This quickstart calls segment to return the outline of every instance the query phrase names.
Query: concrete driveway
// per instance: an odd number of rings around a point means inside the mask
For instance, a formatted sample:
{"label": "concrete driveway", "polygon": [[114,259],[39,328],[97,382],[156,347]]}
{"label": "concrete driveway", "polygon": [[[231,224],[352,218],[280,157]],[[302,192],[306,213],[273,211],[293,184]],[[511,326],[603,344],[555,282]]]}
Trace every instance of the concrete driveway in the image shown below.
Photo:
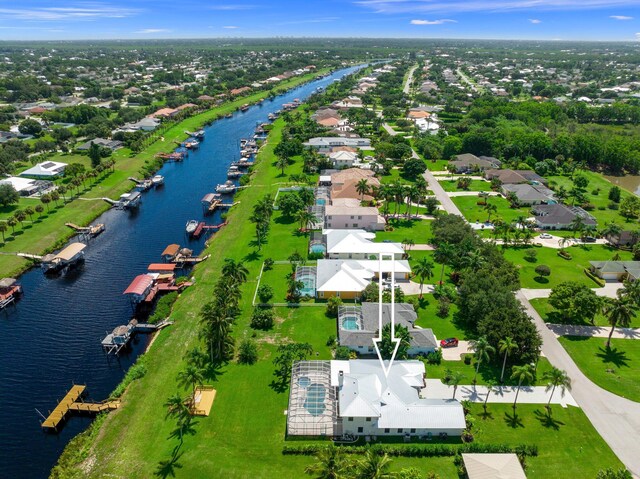
{"label": "concrete driveway", "polygon": [[446,212],[464,218],[464,217],[458,208],[444,190],[432,173],[428,171],[423,173],[424,179],[428,182],[429,188],[440,203],[443,207]]}
{"label": "concrete driveway", "polygon": [[[472,353],[469,347],[469,342],[467,341],[459,340],[458,346],[449,348],[441,348],[444,361],[458,361],[462,360],[461,356],[468,353]],[[439,339],[445,339],[444,337]]]}
{"label": "concrete driveway", "polygon": [[[557,336],[573,336],[588,337],[607,338],[611,330],[610,327],[575,325],[551,324],[547,323],[547,327]],[[640,328],[615,328],[611,338],[618,339],[640,339]]]}

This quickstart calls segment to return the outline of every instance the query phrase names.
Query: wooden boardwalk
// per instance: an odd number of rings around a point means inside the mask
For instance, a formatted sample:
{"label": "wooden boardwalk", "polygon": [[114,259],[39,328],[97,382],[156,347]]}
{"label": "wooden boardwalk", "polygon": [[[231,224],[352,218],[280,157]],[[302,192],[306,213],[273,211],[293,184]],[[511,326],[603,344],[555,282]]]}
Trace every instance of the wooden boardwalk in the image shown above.
{"label": "wooden boardwalk", "polygon": [[82,385],[73,385],[72,387],[45,420],[41,424],[44,429],[51,429],[56,431],[60,425],[65,419],[70,412],[80,412],[92,414],[96,414],[114,410],[120,408],[120,401],[119,399],[97,403],[83,402],[82,399],[86,386]]}

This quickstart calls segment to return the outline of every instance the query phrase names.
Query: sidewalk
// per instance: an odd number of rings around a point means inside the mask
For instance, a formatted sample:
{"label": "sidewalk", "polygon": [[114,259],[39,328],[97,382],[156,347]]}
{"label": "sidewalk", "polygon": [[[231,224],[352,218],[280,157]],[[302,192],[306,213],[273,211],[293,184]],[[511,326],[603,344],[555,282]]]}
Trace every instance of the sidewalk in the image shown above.
{"label": "sidewalk", "polygon": [[[557,336],[576,336],[585,337],[608,338],[611,328],[612,327],[597,326],[573,325],[553,324],[547,323],[547,327]],[[640,339],[640,328],[615,328],[611,338],[615,339]]]}

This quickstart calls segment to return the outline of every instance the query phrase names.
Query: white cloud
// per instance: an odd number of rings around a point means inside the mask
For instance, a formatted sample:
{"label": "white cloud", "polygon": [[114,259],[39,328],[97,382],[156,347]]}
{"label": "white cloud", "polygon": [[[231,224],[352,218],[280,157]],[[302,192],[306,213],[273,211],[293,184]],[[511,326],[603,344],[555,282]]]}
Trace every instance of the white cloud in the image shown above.
{"label": "white cloud", "polygon": [[320,17],[322,18],[317,18],[305,20],[296,20],[281,22],[275,25],[294,25],[298,24],[317,23],[325,23],[334,21],[340,19],[340,17]]}
{"label": "white cloud", "polygon": [[238,26],[230,25],[226,26],[223,26],[224,29],[235,29],[239,28]]}
{"label": "white cloud", "polygon": [[529,19],[529,22],[533,24],[538,24],[542,23],[542,21],[538,19]]}
{"label": "white cloud", "polygon": [[440,12],[444,13],[471,12],[498,12],[513,11],[572,10],[593,9],[615,7],[637,7],[638,0],[355,0],[356,4],[370,9],[377,13],[397,14],[402,13],[431,13]]}
{"label": "white cloud", "polygon": [[457,21],[450,19],[427,20],[425,20],[413,19],[415,20],[411,20],[410,24],[417,25],[441,25],[447,23],[457,23]]}
{"label": "white cloud", "polygon": [[88,3],[69,7],[49,7],[27,8],[0,8],[0,19],[6,19],[36,21],[82,20],[96,20],[102,18],[122,18],[131,16],[140,12],[140,10],[130,8],[116,7],[105,4]]}
{"label": "white cloud", "polygon": [[640,32],[639,32],[635,34],[636,38],[636,40],[640,41]]}
{"label": "white cloud", "polygon": [[148,29],[144,29],[137,31],[136,32],[136,33],[149,34],[161,33],[170,32],[170,30],[169,29],[155,28],[146,28]]}
{"label": "white cloud", "polygon": [[631,20],[635,17],[620,15],[611,15],[610,18],[617,20],[625,21],[626,20]]}

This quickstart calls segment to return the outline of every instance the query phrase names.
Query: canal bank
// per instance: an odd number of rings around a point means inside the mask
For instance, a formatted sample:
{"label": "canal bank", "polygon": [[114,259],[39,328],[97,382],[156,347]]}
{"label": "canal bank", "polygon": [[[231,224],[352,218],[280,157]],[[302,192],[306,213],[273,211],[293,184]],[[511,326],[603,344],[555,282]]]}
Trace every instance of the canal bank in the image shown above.
{"label": "canal bank", "polygon": [[[162,167],[162,163],[155,158],[156,154],[172,151],[175,147],[175,141],[180,141],[186,138],[185,130],[196,130],[236,110],[243,104],[255,104],[263,100],[268,102],[269,91],[263,91],[239,98],[190,117],[170,127],[164,135],[164,141],[157,140],[139,154],[129,155],[126,150],[117,150],[112,157],[116,160],[116,170],[100,182],[81,193],[81,197],[93,201],[74,200],[60,207],[51,203],[41,221],[37,217],[35,222],[25,222],[26,228],[18,226],[15,235],[6,233],[7,238],[2,247],[0,257],[0,277],[15,277],[31,267],[31,263],[21,258],[10,253],[25,252],[41,255],[62,247],[75,234],[64,224],[69,222],[83,224],[88,224],[112,207],[100,199],[105,197],[116,199],[123,193],[131,190],[134,186],[128,178],[132,176],[138,176],[140,169],[147,165],[157,164],[157,168]],[[277,91],[293,88],[310,81],[320,75],[328,73],[328,68],[317,72],[288,80],[281,85]],[[51,158],[57,161],[65,161],[65,155]]]}
{"label": "canal bank", "polygon": [[[0,458],[0,467],[10,477],[45,477],[67,442],[90,423],[90,419],[72,418],[59,435],[42,435],[35,408],[46,413],[69,388],[72,382],[86,384],[92,398],[105,399],[146,344],[148,337],[140,336],[130,352],[116,360],[107,360],[100,350],[100,339],[114,327],[127,322],[131,315],[130,305],[122,293],[134,276],[145,271],[148,264],[158,261],[160,254],[169,242],[184,245],[198,253],[204,248],[204,238],[189,242],[183,233],[186,220],[202,217],[200,199],[218,183],[224,182],[229,164],[238,157],[239,139],[251,135],[257,123],[265,121],[268,113],[277,110],[295,98],[306,99],[317,87],[324,86],[354,69],[347,69],[297,88],[280,97],[266,101],[228,119],[222,119],[206,128],[206,138],[200,149],[183,162],[166,164],[160,172],[165,178],[165,187],[147,192],[138,213],[109,210],[99,221],[107,225],[107,231],[92,242],[88,250],[84,269],[71,276],[54,279],[44,279],[40,271],[31,270],[21,278],[27,293],[19,305],[0,325],[0,353],[2,382],[0,416],[3,426],[0,435],[3,454]],[[200,286],[184,294],[177,311],[183,310],[197,294],[206,297],[216,273],[202,268],[196,271],[196,278]],[[175,325],[159,336],[149,355],[162,357],[164,350],[170,351],[169,339],[181,336],[180,325]],[[239,217],[230,225],[234,228],[251,228],[246,209],[241,203],[233,213]],[[195,339],[195,330],[181,338],[189,342]],[[196,319],[191,313],[183,323],[195,323]],[[134,390],[127,397],[142,393],[143,400],[147,392]],[[149,377],[157,365],[150,361]],[[185,343],[172,346],[182,352]],[[211,248],[216,248],[218,242],[214,235]],[[255,184],[255,192],[265,185]],[[129,413],[125,399],[123,412]],[[218,216],[207,221],[219,222]],[[230,235],[236,230],[227,228]]]}

